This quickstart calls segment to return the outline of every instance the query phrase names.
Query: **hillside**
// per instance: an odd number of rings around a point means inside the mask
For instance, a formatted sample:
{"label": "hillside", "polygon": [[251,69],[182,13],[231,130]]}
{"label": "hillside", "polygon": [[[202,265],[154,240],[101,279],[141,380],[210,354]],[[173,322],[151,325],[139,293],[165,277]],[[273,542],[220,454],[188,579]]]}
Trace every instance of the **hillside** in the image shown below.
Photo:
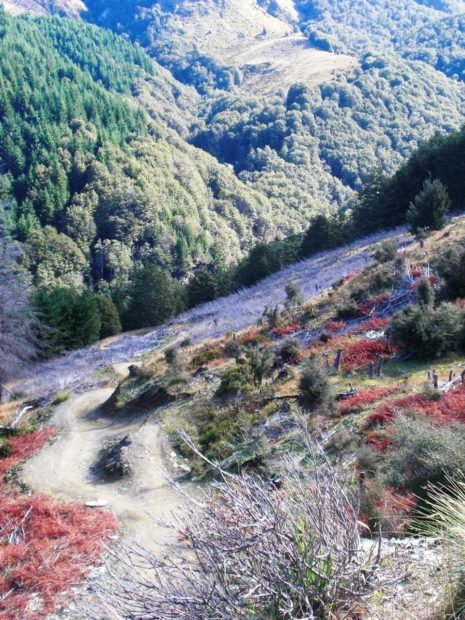
{"label": "hillside", "polygon": [[[404,0],[400,3],[370,2],[333,2],[326,0],[293,3],[286,16],[275,3],[240,2],[158,3],[149,7],[142,2],[125,5],[125,14],[109,10],[104,0],[89,2],[87,19],[127,34],[141,45],[181,81],[192,85],[203,95],[204,103],[198,125],[191,138],[194,143],[227,163],[232,163],[243,181],[266,194],[273,204],[292,204],[294,216],[288,224],[293,232],[298,231],[310,210],[329,210],[344,207],[377,166],[390,174],[419,143],[437,131],[446,132],[459,128],[464,118],[464,87],[441,72],[437,62],[423,62],[427,54],[407,44],[429,28],[433,28],[460,12],[461,4],[426,3]],[[311,87],[301,100],[297,92],[287,101],[287,87],[295,79]],[[449,35],[435,39],[428,53],[439,54]],[[279,29],[270,13],[277,15],[283,33],[287,29],[291,35],[275,38]],[[203,32],[201,44],[196,38],[196,31]],[[307,54],[310,81],[305,75]],[[254,31],[248,18],[254,14]]]}
{"label": "hillside", "polygon": [[31,13],[42,16],[51,13],[77,17],[86,10],[86,6],[82,0],[2,0],[6,9],[13,14]]}
{"label": "hillside", "polygon": [[[267,222],[273,221],[268,200],[239,181],[230,170],[187,143],[184,139],[194,118],[192,110],[197,100],[195,93],[179,84],[165,71],[143,53],[111,34],[76,21],[14,19],[2,16],[2,56],[0,62],[0,78],[2,82],[0,131],[4,145],[0,157],[2,168],[2,198],[9,206],[10,227],[32,248],[36,284],[52,287],[61,282],[71,282],[125,279],[142,252],[173,273],[185,274],[195,262],[209,260],[209,253],[221,238],[225,261],[229,263],[241,257],[257,238],[265,239],[270,233]],[[46,63],[50,70],[40,77],[28,68]],[[54,246],[57,257],[40,248],[43,243]]]}
{"label": "hillside", "polygon": [[[173,533],[147,517],[147,512],[165,521],[173,508],[179,510],[184,501],[160,480],[166,473],[203,479],[209,469],[175,436],[179,427],[187,430],[209,457],[226,468],[251,467],[267,479],[280,471],[280,455],[295,443],[297,431],[292,416],[298,405],[299,380],[311,355],[332,366],[338,349],[343,350],[341,367],[329,375],[332,394],[342,395],[336,402],[313,405],[305,413],[312,432],[319,437],[333,463],[354,464],[356,473],[364,472],[366,489],[361,518],[373,531],[379,521],[385,534],[397,537],[383,542],[383,570],[395,584],[379,588],[369,603],[381,619],[401,619],[412,606],[412,596],[420,586],[429,592],[415,598],[414,609],[419,618],[429,608],[439,613],[448,600],[436,567],[447,560],[448,547],[421,539],[403,543],[400,538],[416,509],[410,492],[429,479],[437,481],[433,458],[430,469],[423,467],[416,478],[402,464],[425,450],[441,450],[453,475],[457,474],[454,437],[463,434],[463,388],[458,382],[448,385],[450,371],[459,378],[465,360],[453,343],[443,358],[404,358],[400,344],[386,343],[386,332],[394,314],[410,303],[415,305],[425,269],[434,276],[434,290],[439,301],[449,280],[440,258],[452,249],[463,250],[463,217],[429,238],[423,247],[402,231],[384,237],[391,240],[380,245],[381,238],[364,240],[357,244],[318,256],[273,277],[249,292],[211,304],[149,334],[128,336],[36,369],[35,380],[22,385],[29,395],[43,393],[43,386],[61,390],[52,420],[61,436],[27,463],[20,476],[34,490],[101,505],[117,513],[125,528],[124,541],[136,540],[153,552],[178,549]],[[130,477],[96,486],[85,472],[93,467],[102,445],[108,447],[120,441],[122,435],[129,438]],[[290,282],[299,283],[306,301],[280,313],[275,325],[260,317],[263,306],[285,301],[284,286]],[[253,379],[257,361],[252,352],[273,354],[277,366],[267,365],[262,383]],[[93,583],[112,602],[120,598],[102,571]],[[29,594],[27,590],[5,598],[6,609],[20,609]],[[131,361],[140,368],[124,378],[110,400],[111,388]],[[369,360],[383,358],[382,376],[369,377]],[[440,378],[439,390],[425,384],[432,365]],[[164,352],[181,344],[175,369]],[[67,401],[63,390],[93,390]],[[85,612],[80,603],[96,604],[85,595],[74,611]],[[93,407],[106,401],[105,414],[95,414]],[[74,516],[74,527],[82,527],[84,515]],[[167,447],[159,432],[162,427],[172,443]],[[405,418],[394,418],[393,411],[409,411]],[[48,578],[60,568],[50,562]],[[434,267],[432,273],[425,264],[425,255]],[[321,288],[315,292],[315,272]],[[67,468],[63,475],[56,475],[61,466]],[[402,587],[393,598],[398,582]],[[37,450],[43,444],[34,439]],[[192,487],[182,484],[185,493]]]}

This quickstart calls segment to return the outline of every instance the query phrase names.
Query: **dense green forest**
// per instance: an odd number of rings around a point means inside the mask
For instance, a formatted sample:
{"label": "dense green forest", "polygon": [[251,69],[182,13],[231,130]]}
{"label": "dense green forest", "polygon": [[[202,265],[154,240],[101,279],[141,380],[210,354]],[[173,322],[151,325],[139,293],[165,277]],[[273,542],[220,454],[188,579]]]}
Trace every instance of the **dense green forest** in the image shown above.
{"label": "dense green forest", "polygon": [[[25,261],[38,288],[79,287],[84,284],[112,295],[128,287],[134,271],[143,263],[157,264],[171,276],[180,277],[198,263],[220,258],[226,263],[237,261],[256,239],[266,239],[273,222],[267,199],[238,181],[232,171],[186,143],[182,136],[187,130],[191,115],[187,107],[196,103],[195,95],[174,80],[141,51],[109,32],[75,21],[52,19],[11,18],[1,11],[0,106],[0,189],[11,232],[25,244]],[[36,70],[46,65],[47,72]]]}

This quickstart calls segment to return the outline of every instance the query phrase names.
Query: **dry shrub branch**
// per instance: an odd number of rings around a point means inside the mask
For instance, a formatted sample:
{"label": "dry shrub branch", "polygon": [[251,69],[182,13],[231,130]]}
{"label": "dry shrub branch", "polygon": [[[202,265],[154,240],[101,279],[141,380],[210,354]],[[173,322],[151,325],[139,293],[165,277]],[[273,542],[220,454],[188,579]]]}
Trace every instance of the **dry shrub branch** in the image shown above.
{"label": "dry shrub branch", "polygon": [[320,448],[310,437],[301,422],[302,448],[288,454],[282,461],[282,484],[262,480],[251,474],[233,475],[220,471],[220,480],[212,484],[200,500],[190,502],[179,518],[182,551],[175,549],[170,557],[158,558],[141,548],[132,548],[119,555],[110,582],[97,584],[104,612],[115,618],[154,620],[187,618],[191,620],[274,619],[295,619],[332,618],[341,613],[346,617],[352,617],[364,607],[372,591],[379,587],[379,564],[381,541],[375,542],[369,552],[362,551],[357,494],[352,492],[349,482],[330,466]]}

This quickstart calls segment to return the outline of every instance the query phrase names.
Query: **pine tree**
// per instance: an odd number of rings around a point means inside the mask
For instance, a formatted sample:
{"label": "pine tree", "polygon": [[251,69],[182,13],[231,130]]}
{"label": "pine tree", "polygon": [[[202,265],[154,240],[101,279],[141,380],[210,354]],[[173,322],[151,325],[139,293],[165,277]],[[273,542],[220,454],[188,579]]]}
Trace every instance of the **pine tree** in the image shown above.
{"label": "pine tree", "polygon": [[98,306],[95,296],[91,292],[86,290],[77,297],[72,307],[72,313],[70,335],[71,335],[70,344],[70,348],[80,348],[95,343],[100,337],[101,324]]}
{"label": "pine tree", "polygon": [[187,288],[187,301],[190,308],[200,304],[214,300],[217,296],[218,290],[216,276],[209,268],[203,268],[198,270],[190,281]]}
{"label": "pine tree", "polygon": [[177,307],[176,290],[172,278],[162,269],[152,264],[145,264],[137,269],[133,277],[133,283],[131,289],[131,300],[125,318],[125,325],[131,329],[155,326],[171,318],[175,312]]}
{"label": "pine tree", "polygon": [[118,311],[116,306],[110,298],[101,294],[96,296],[96,299],[99,313],[101,326],[100,327],[100,338],[103,339],[117,334],[122,331],[122,327]]}
{"label": "pine tree", "polygon": [[407,219],[411,227],[412,232],[416,233],[423,229],[438,230],[442,229],[447,223],[447,215],[451,206],[451,202],[446,188],[442,182],[438,179],[427,179],[424,184],[422,191],[418,194],[410,205],[407,214]]}

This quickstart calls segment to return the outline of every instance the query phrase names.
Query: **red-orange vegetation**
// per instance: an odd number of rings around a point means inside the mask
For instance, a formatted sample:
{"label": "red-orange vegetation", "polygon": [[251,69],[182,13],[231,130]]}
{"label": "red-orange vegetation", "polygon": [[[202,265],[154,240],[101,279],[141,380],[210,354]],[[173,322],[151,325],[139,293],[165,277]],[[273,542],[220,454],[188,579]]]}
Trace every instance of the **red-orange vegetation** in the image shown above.
{"label": "red-orange vegetation", "polygon": [[423,415],[431,417],[436,424],[446,424],[454,422],[458,422],[465,423],[465,386],[461,386],[442,395],[439,400],[433,400],[422,394],[412,394],[407,396],[381,405],[371,413],[365,425],[365,429],[371,428],[377,424],[383,425],[392,421],[397,412],[404,410],[410,410],[419,415]]}
{"label": "red-orange vegetation", "polygon": [[27,434],[22,434],[10,438],[7,443],[10,452],[9,456],[0,459],[0,618],[10,619],[40,620],[56,609],[57,604],[71,597],[70,589],[77,585],[80,579],[88,573],[90,567],[98,563],[104,550],[105,539],[117,529],[116,518],[109,513],[94,511],[81,506],[58,503],[45,496],[24,496],[5,488],[4,476],[13,467],[45,445],[55,435],[55,429],[49,427]]}
{"label": "red-orange vegetation", "polygon": [[55,430],[52,426],[27,434],[23,434],[16,436],[10,438],[7,443],[10,453],[8,457],[0,459],[0,490],[3,486],[3,475],[22,460],[23,460],[42,448],[55,434]]}
{"label": "red-orange vegetation", "polygon": [[366,444],[373,448],[375,451],[383,454],[387,452],[392,445],[392,440],[384,434],[380,434],[379,432],[375,431],[371,431],[367,436],[366,440]]}
{"label": "red-orange vegetation", "polygon": [[[0,529],[0,618],[26,618],[30,620],[44,618],[55,609],[58,602],[66,599],[64,593],[71,595],[70,589],[77,585],[80,579],[88,573],[90,567],[98,562],[104,549],[105,539],[117,529],[116,517],[108,513],[98,512],[78,506],[54,502],[48,496],[30,497],[3,494],[1,498]],[[34,596],[34,607],[29,606]]]}
{"label": "red-orange vegetation", "polygon": [[376,331],[384,329],[390,322],[392,320],[389,318],[384,318],[372,317],[362,324],[357,331],[360,333],[370,331]]}
{"label": "red-orange vegetation", "polygon": [[385,339],[376,339],[376,340],[365,338],[348,341],[347,347],[344,351],[342,362],[344,368],[353,371],[358,370],[368,365],[370,361],[378,357],[379,355],[386,356],[392,354],[392,347],[390,350]]}
{"label": "red-orange vegetation", "polygon": [[335,320],[331,320],[326,323],[326,329],[333,333],[339,331],[345,327],[346,326],[346,322],[342,320],[337,321]]}
{"label": "red-orange vegetation", "polygon": [[389,396],[398,391],[398,386],[391,386],[389,387],[373,387],[358,391],[358,392],[338,404],[338,411],[340,415],[344,415],[358,411],[372,404],[381,399]]}
{"label": "red-orange vegetation", "polygon": [[380,310],[386,303],[390,297],[390,295],[386,293],[370,297],[360,303],[358,307],[359,313],[362,316],[369,316],[372,312]]}
{"label": "red-orange vegetation", "polygon": [[301,329],[299,325],[296,322],[292,322],[285,325],[276,328],[271,331],[272,335],[276,337],[281,337],[293,335]]}

